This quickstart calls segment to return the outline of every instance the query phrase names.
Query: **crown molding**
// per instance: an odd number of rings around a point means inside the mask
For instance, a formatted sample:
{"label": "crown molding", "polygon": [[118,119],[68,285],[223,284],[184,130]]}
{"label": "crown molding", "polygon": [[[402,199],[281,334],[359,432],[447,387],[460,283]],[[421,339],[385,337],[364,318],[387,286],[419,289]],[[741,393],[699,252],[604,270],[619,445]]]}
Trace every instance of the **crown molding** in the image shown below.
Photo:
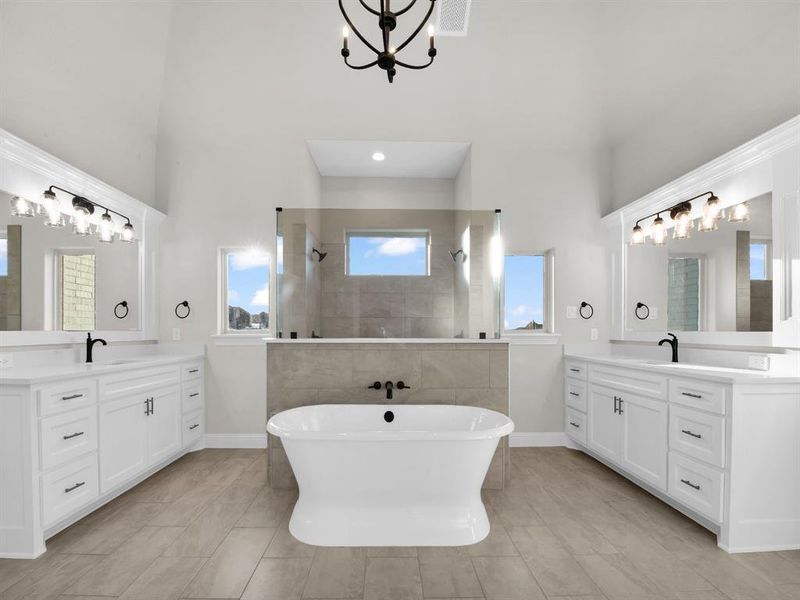
{"label": "crown molding", "polygon": [[800,143],[800,114],[761,135],[659,188],[603,217],[600,221],[609,227],[634,221],[642,215],[653,213],[674,203],[679,199],[696,195],[701,190],[711,189],[715,183],[753,167],[769,159],[774,155]]}

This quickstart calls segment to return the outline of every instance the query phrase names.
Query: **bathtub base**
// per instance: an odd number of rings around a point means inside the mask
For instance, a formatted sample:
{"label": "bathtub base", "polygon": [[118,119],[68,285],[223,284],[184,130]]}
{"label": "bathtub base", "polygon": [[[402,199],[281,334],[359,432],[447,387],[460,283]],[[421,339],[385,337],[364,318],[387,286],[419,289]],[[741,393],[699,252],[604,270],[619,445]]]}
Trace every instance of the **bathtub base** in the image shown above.
{"label": "bathtub base", "polygon": [[302,494],[295,507],[289,523],[289,530],[294,537],[303,543],[320,546],[463,546],[478,543],[488,535],[490,526],[484,506],[480,500],[467,507],[363,507],[359,506],[338,508],[316,505],[310,502],[303,502]]}

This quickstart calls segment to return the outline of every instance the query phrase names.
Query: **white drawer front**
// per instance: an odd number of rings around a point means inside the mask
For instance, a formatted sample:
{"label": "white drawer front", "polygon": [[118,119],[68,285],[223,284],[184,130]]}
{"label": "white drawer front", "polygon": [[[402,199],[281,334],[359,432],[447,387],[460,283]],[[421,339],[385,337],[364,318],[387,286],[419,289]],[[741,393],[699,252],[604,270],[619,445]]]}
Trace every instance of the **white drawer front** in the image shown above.
{"label": "white drawer front", "polygon": [[708,414],[673,404],[669,408],[670,416],[669,441],[671,449],[678,451],[721,468],[725,467],[725,418],[721,416]]}
{"label": "white drawer front", "polygon": [[202,377],[202,362],[195,362],[182,365],[181,370],[181,377],[182,381],[189,381],[199,379]]}
{"label": "white drawer front", "polygon": [[694,408],[705,410],[719,414],[726,414],[726,385],[692,379],[670,378],[670,389],[669,400],[673,402]]}
{"label": "white drawer front", "polygon": [[185,383],[182,387],[182,412],[187,413],[196,410],[201,409],[203,405],[202,385],[200,381],[193,383]]}
{"label": "white drawer front", "polygon": [[565,380],[565,404],[570,407],[585,413],[587,410],[587,382],[575,380],[568,377]]}
{"label": "white drawer front", "polygon": [[202,435],[204,429],[203,424],[203,411],[199,410],[184,416],[182,420],[183,425],[182,430],[182,446],[185,448],[195,443]]}
{"label": "white drawer front", "polygon": [[101,396],[104,401],[131,395],[142,392],[148,392],[153,389],[178,384],[180,380],[180,370],[178,366],[168,366],[156,368],[136,370],[103,377],[100,381]]}
{"label": "white drawer front", "polygon": [[40,423],[41,439],[41,467],[45,470],[59,465],[85,453],[96,450],[97,446],[97,410],[95,406],[85,408],[52,416],[42,419]]}
{"label": "white drawer front", "polygon": [[595,364],[590,364],[589,369],[589,380],[593,383],[601,384],[620,391],[626,391],[663,400],[667,400],[667,376],[651,373],[647,371],[636,369]]}
{"label": "white drawer front", "polygon": [[587,378],[587,364],[583,361],[572,359],[565,359],[565,375],[573,378],[580,379],[585,381]]}
{"label": "white drawer front", "polygon": [[586,445],[587,441],[586,423],[587,419],[586,414],[577,411],[572,408],[568,407],[566,409],[566,419],[565,428],[567,435],[583,445]]}
{"label": "white drawer front", "polygon": [[94,453],[69,463],[52,472],[42,476],[43,521],[45,525],[50,525],[85,506],[94,500],[99,496],[97,454]]}
{"label": "white drawer front", "polygon": [[41,416],[45,416],[92,405],[96,400],[96,380],[75,379],[71,381],[45,386],[39,390],[39,407]]}
{"label": "white drawer front", "polygon": [[724,473],[716,468],[702,464],[673,452],[669,452],[669,485],[668,492],[671,497],[699,513],[718,523],[722,522],[723,510],[723,485]]}

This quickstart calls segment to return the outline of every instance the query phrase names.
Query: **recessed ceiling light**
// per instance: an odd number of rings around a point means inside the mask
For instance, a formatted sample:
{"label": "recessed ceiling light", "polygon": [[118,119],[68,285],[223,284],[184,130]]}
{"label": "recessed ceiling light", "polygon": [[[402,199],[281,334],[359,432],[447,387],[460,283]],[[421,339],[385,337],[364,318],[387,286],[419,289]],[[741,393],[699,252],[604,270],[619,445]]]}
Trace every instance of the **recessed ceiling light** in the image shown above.
{"label": "recessed ceiling light", "polygon": [[385,159],[385,155],[381,152],[374,152],[372,155],[372,159],[379,162],[384,160]]}

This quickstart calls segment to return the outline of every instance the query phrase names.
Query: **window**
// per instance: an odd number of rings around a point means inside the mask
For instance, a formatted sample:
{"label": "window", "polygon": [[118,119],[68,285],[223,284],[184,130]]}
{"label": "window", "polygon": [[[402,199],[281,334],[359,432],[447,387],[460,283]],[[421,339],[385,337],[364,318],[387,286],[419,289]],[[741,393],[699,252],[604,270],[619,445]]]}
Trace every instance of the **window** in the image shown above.
{"label": "window", "polygon": [[223,333],[235,333],[258,332],[263,335],[264,331],[269,328],[269,287],[270,267],[268,253],[259,249],[224,249],[221,254],[222,284],[221,320]]}
{"label": "window", "polygon": [[347,249],[347,274],[354,276],[427,276],[429,272],[429,250],[430,234],[426,231],[368,231],[366,232],[348,232],[346,241]]}
{"label": "window", "polygon": [[771,280],[771,241],[767,240],[758,240],[750,242],[750,253],[749,264],[750,280]]}
{"label": "window", "polygon": [[503,295],[504,319],[503,328],[504,332],[552,332],[552,301],[550,297],[552,288],[552,252],[539,254],[506,255],[504,261],[504,290]]}
{"label": "window", "polygon": [[8,241],[5,236],[0,238],[0,277],[4,277],[8,276]]}
{"label": "window", "polygon": [[58,278],[60,302],[61,329],[65,331],[90,331],[95,329],[96,299],[96,270],[95,255],[87,251],[77,251],[57,254],[58,260]]}

